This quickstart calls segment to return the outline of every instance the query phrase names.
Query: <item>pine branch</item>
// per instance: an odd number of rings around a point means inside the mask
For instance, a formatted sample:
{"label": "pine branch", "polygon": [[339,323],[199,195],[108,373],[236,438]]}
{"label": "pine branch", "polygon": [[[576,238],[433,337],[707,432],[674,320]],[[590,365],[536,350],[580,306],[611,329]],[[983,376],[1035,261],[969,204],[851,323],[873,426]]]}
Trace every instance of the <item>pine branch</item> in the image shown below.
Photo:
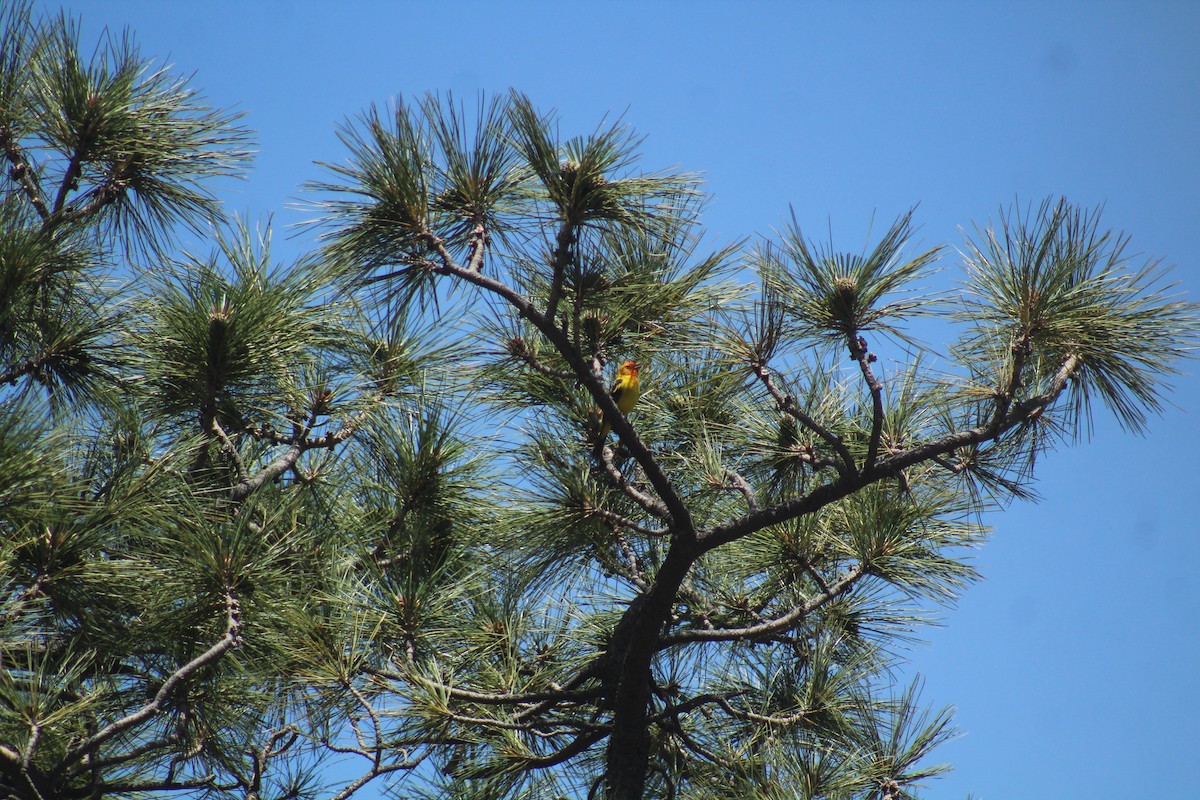
{"label": "pine branch", "polygon": [[658,538],[670,535],[666,529],[648,527],[634,522],[625,516],[607,508],[597,506],[588,509],[589,514],[599,517],[612,526],[614,530],[628,530],[645,536]]}
{"label": "pine branch", "polygon": [[429,750],[410,760],[406,751],[401,761],[389,764],[373,764],[370,770],[353,781],[336,794],[332,796],[329,800],[347,800],[365,786],[376,778],[399,771],[416,769],[429,755]]}
{"label": "pine branch", "polygon": [[671,517],[666,505],[659,500],[641,491],[631,483],[627,479],[615,463],[612,448],[602,446],[598,453],[600,463],[609,479],[616,488],[629,497],[648,513],[660,519],[670,522]]}
{"label": "pine branch", "polygon": [[816,434],[838,453],[841,462],[826,462],[815,459],[811,460],[815,467],[825,464],[835,467],[843,475],[853,475],[858,473],[853,457],[842,440],[804,412],[790,395],[786,394],[775,385],[770,371],[765,364],[756,364],[751,366],[754,374],[762,383],[776,403],[778,409],[792,417],[804,426]]}
{"label": "pine branch", "polygon": [[48,226],[55,227],[65,219],[64,211],[66,202],[70,192],[78,187],[78,182],[82,172],[82,167],[86,154],[84,144],[81,140],[74,149],[66,167],[58,190],[51,209],[50,218],[47,222]]}
{"label": "pine branch", "polygon": [[481,272],[484,266],[487,247],[490,242],[490,236],[484,224],[480,221],[472,231],[468,246],[468,254],[467,269],[474,272]]}
{"label": "pine branch", "polygon": [[519,759],[523,766],[530,769],[545,769],[565,762],[585,751],[609,735],[609,728],[601,727],[594,731],[583,733],[572,742],[559,750],[543,756],[533,757],[526,757]]}
{"label": "pine branch", "polygon": [[107,741],[161,713],[170,697],[179,686],[204,667],[220,658],[239,643],[241,630],[240,603],[232,587],[225,590],[226,619],[225,631],[221,638],[205,651],[173,672],[162,685],[151,701],[137,711],[110,724],[66,753],[54,768],[57,773],[92,752]]}
{"label": "pine branch", "polygon": [[640,466],[666,507],[674,534],[694,541],[696,533],[690,512],[663,471],[631,425],[620,411],[607,389],[570,342],[566,334],[514,289],[481,273],[474,272],[459,265],[448,252],[440,238],[426,231],[424,237],[439,255],[441,262],[436,268],[440,274],[457,277],[494,294],[505,300],[523,317],[529,320],[562,355],[580,382],[589,392],[606,419],[611,420],[612,427]]}
{"label": "pine branch", "polygon": [[201,777],[189,780],[153,779],[143,781],[117,782],[102,782],[93,786],[94,797],[152,794],[156,792],[173,791],[193,791],[199,789],[215,789],[216,776],[213,772]]}
{"label": "pine branch", "polygon": [[383,670],[367,669],[367,674],[404,683],[415,682],[429,689],[463,701],[487,705],[508,705],[521,706],[533,703],[582,703],[602,695],[602,689],[598,687],[583,690],[555,689],[545,691],[517,693],[485,693],[463,689],[434,681],[418,675],[406,675]]}
{"label": "pine branch", "polygon": [[250,479],[250,475],[244,462],[236,446],[229,437],[214,415],[209,419],[210,433],[218,438],[221,443],[223,452],[233,462],[240,481],[245,482]]}
{"label": "pine branch", "polygon": [[724,477],[728,480],[730,485],[722,488],[732,488],[742,494],[746,502],[748,511],[752,513],[759,510],[759,501],[757,495],[746,479],[735,471],[726,469]]}
{"label": "pine branch", "polygon": [[94,752],[87,758],[64,770],[63,774],[69,778],[89,771],[98,776],[99,771],[140,759],[157,751],[166,751],[173,748],[179,744],[178,740],[169,737],[161,739],[154,739],[131,748],[123,753],[105,758],[96,758]]}
{"label": "pine branch", "polygon": [[[349,423],[335,431],[330,432],[318,437],[308,437],[316,423],[317,411],[314,409],[303,426],[296,424],[291,437],[283,437],[273,431],[266,429],[254,429],[251,433],[259,438],[269,439],[278,444],[287,444],[288,448],[284,453],[253,476],[244,477],[230,489],[230,498],[236,501],[243,501],[264,485],[274,480],[286,472],[295,468],[299,459],[304,453],[314,449],[331,449],[349,439],[355,433],[356,425]],[[239,470],[239,475],[247,475],[243,470]]]}
{"label": "pine branch", "polygon": [[[1078,355],[1071,354],[1064,359],[1046,391],[1010,407],[998,424],[994,420],[971,429],[955,432],[935,440],[895,454],[879,462],[875,471],[879,474],[893,475],[917,463],[946,456],[959,448],[983,443],[1029,421],[1042,413],[1054,403],[1067,387],[1070,381],[1083,365]],[[998,403],[1007,401],[999,398]]]}
{"label": "pine branch", "polygon": [[740,628],[718,628],[681,631],[660,637],[660,648],[664,649],[678,645],[703,642],[726,641],[752,641],[774,636],[792,630],[803,622],[812,613],[826,604],[850,591],[866,573],[862,565],[856,565],[840,576],[832,586],[781,616],[759,624]]}
{"label": "pine branch", "polygon": [[561,298],[566,268],[573,258],[571,247],[575,239],[576,231],[575,225],[569,220],[563,222],[556,237],[556,244],[552,259],[552,274],[545,314],[546,318],[552,321],[556,318],[558,306]]}
{"label": "pine branch", "polygon": [[875,360],[875,356],[869,353],[865,339],[855,331],[848,338],[848,344],[851,356],[857,362],[872,399],[872,425],[867,454],[863,466],[863,472],[868,472],[873,469],[877,459],[882,435],[882,426],[884,417],[883,398],[883,385],[875,375],[871,365]]}
{"label": "pine branch", "polygon": [[805,515],[824,507],[886,477],[897,476],[905,469],[919,463],[946,456],[959,448],[982,443],[1031,420],[1042,413],[1062,394],[1071,379],[1082,366],[1081,358],[1072,354],[1065,358],[1047,391],[1013,406],[998,425],[993,421],[971,429],[955,432],[926,443],[899,452],[877,462],[869,474],[842,477],[831,483],[822,485],[803,495],[708,529],[700,537],[700,548],[707,551],[743,537],[763,528]]}
{"label": "pine branch", "polygon": [[0,145],[10,165],[9,176],[20,185],[25,195],[44,224],[52,216],[49,211],[35,172],[25,156],[23,150],[17,142],[14,131],[6,125],[0,125]]}
{"label": "pine branch", "polygon": [[714,704],[723,706],[731,698],[744,694],[744,690],[702,694],[689,698],[681,703],[668,703],[664,710],[652,715],[647,718],[647,724],[660,724],[667,721],[674,720],[679,716],[706,705]]}
{"label": "pine branch", "polygon": [[742,720],[772,727],[790,727],[804,722],[812,717],[812,712],[807,710],[785,716],[765,715],[736,708],[724,697],[719,697],[715,700],[719,706],[732,717]]}

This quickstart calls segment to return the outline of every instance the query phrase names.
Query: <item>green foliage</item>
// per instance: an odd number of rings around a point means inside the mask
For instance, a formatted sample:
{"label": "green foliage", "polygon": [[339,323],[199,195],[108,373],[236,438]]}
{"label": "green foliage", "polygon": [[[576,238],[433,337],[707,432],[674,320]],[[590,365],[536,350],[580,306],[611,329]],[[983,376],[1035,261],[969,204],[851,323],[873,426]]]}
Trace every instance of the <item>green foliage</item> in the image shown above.
{"label": "green foliage", "polygon": [[17,130],[44,142],[62,158],[61,172],[47,172],[40,177],[60,183],[51,210],[57,221],[95,215],[91,222],[129,238],[154,241],[156,234],[177,220],[198,227],[216,216],[216,202],[204,183],[213,177],[238,175],[238,164],[247,158],[245,132],[233,126],[235,117],[205,107],[184,80],[142,58],[129,35],[108,38],[88,62],[82,58],[78,26],[66,17],[51,25],[28,86],[28,120]]}
{"label": "green foliage", "polygon": [[[1195,306],[1172,297],[1158,262],[1149,259],[1139,267],[1125,252],[1129,237],[1101,228],[1098,212],[1073,208],[1062,199],[1043,202],[1036,211],[1018,209],[1000,218],[999,230],[985,229],[968,245],[966,301],[960,316],[972,323],[961,356],[979,374],[1009,374],[1019,368],[1022,382],[1036,390],[1049,385],[1067,357],[1076,357],[1083,366],[1073,378],[1066,411],[1072,428],[1091,427],[1091,399],[1094,394],[1129,430],[1144,431],[1148,413],[1161,410],[1161,375],[1176,372],[1175,364],[1187,351]],[[1006,344],[1009,352],[991,349]]]}
{"label": "green foliage", "polygon": [[323,366],[321,351],[335,345],[332,331],[347,320],[338,318],[338,304],[327,301],[319,267],[309,263],[283,266],[270,264],[268,239],[256,241],[242,224],[226,236],[218,234],[218,252],[204,261],[193,258],[170,265],[157,264],[141,278],[145,293],[138,316],[149,324],[134,332],[136,352],[144,359],[143,378],[149,385],[158,413],[170,416],[200,412],[206,414],[220,413],[223,422],[240,427],[253,415],[270,414],[283,401],[292,415],[304,403],[305,380]]}
{"label": "green foliage", "polygon": [[788,318],[798,325],[793,335],[823,337],[840,345],[864,332],[874,330],[901,337],[897,322],[911,316],[930,313],[931,298],[926,295],[898,296],[907,285],[928,275],[930,266],[940,257],[940,247],[927,250],[906,261],[901,258],[903,247],[911,236],[912,211],[897,219],[870,253],[842,253],[810,242],[802,233],[794,216],[780,246],[767,244],[755,257],[765,285],[783,305]]}
{"label": "green foliage", "polygon": [[[1135,431],[1160,407],[1166,380],[1196,341],[1196,307],[1168,294],[1155,261],[1142,268],[1124,256],[1125,238],[1063,200],[1009,213],[966,244],[963,292],[934,299],[919,286],[947,250],[908,251],[912,210],[860,255],[805,238],[796,220],[775,240],[705,249],[698,180],[689,173],[640,171],[637,137],[619,120],[572,138],[520,93],[482,99],[470,109],[448,96],[369,110],[339,131],[347,158],[329,162],[330,180],[311,183],[320,249],[287,265],[272,260],[269,230],[222,218],[211,180],[235,174],[247,136],[227,113],[206,109],[183,81],[141,59],[131,37],[110,37],[86,60],[72,20],[39,18],[19,2],[0,17],[0,380],[0,789],[19,800],[160,796],[346,798],[379,788],[396,797],[517,798],[910,798],[945,768],[929,762],[953,732],[948,711],[926,712],[914,686],[895,691],[904,646],[976,576],[968,558],[985,537],[982,513],[1013,497],[1032,498],[1035,458],[1087,427],[1095,398]],[[942,364],[903,328],[917,314],[962,322],[952,364]],[[641,366],[642,399],[625,418],[606,391],[615,365],[631,358]],[[184,253],[177,231],[212,224],[211,254]],[[595,441],[600,413],[617,436]]]}

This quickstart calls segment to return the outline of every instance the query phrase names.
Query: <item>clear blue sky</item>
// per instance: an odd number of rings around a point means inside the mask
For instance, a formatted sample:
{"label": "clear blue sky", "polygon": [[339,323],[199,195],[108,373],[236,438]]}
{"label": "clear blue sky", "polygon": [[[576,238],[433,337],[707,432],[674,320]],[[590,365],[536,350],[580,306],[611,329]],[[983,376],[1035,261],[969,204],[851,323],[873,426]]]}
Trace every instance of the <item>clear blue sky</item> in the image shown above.
{"label": "clear blue sky", "polygon": [[[301,182],[322,176],[312,161],[342,159],[333,126],[372,103],[444,89],[465,97],[517,87],[543,109],[558,108],[567,132],[588,133],[607,112],[621,113],[646,138],[643,165],[703,171],[713,196],[707,224],[715,240],[735,239],[780,225],[791,203],[803,228],[821,239],[831,230],[841,249],[859,250],[874,212],[884,224],[917,202],[922,244],[961,244],[960,228],[987,221],[1002,205],[1060,194],[1085,207],[1105,203],[1105,222],[1132,235],[1131,250],[1164,257],[1193,301],[1200,292],[1200,2],[1084,2],[906,3],[698,2],[627,3],[137,2],[82,0],[66,4],[92,37],[104,27],[135,30],[145,55],[159,55],[189,74],[213,104],[245,110],[261,145],[252,177],[225,196],[231,208],[287,225],[303,217],[291,209]],[[1040,466],[1042,500],[991,516],[995,534],[977,561],[985,577],[910,656],[931,705],[954,704],[964,737],[940,751],[957,771],[928,787],[928,798],[1168,798],[1194,795],[1200,704],[1196,665],[1200,652],[1200,476],[1200,379],[1191,373],[1178,379],[1173,407],[1145,439],[1129,436],[1101,416],[1092,442],[1051,454]],[[304,245],[279,233],[276,253],[288,259]]]}

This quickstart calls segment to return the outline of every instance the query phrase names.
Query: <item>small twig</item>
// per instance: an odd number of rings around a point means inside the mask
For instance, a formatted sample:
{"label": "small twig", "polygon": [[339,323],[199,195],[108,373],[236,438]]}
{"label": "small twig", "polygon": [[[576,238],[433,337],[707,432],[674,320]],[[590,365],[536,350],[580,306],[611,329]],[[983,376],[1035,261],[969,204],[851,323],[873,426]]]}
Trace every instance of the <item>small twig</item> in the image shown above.
{"label": "small twig", "polygon": [[934,463],[952,473],[957,475],[968,469],[969,463],[960,460],[957,464],[953,464],[940,456],[929,459]]}
{"label": "small twig", "polygon": [[605,726],[596,730],[582,734],[569,744],[557,751],[544,756],[520,758],[520,762],[526,767],[532,769],[542,769],[558,765],[570,759],[583,752],[609,734],[609,728]]}
{"label": "small twig", "polygon": [[723,700],[743,694],[743,690],[720,693],[709,693],[698,695],[678,704],[671,704],[662,711],[648,717],[646,723],[660,723],[666,720],[676,718],[682,714],[711,703],[719,703]]}
{"label": "small twig", "polygon": [[431,751],[427,750],[415,758],[409,759],[407,751],[403,751],[403,760],[390,764],[373,764],[369,771],[349,784],[329,800],[346,800],[367,784],[378,777],[399,771],[416,769],[429,755]]}
{"label": "small twig", "polygon": [[416,675],[404,675],[384,670],[366,669],[367,674],[390,680],[405,682],[414,682],[436,691],[443,692],[454,698],[480,704],[501,705],[524,705],[546,701],[561,702],[583,702],[593,699],[601,694],[603,690],[599,687],[585,690],[571,690],[563,689],[533,692],[515,693],[482,693],[458,688]]}
{"label": "small twig", "polygon": [[1011,364],[1012,370],[1006,385],[997,392],[996,399],[996,405],[991,425],[991,429],[997,438],[1002,432],[1003,424],[1013,401],[1023,382],[1023,374],[1025,360],[1029,346],[1028,335],[1023,335],[1011,345],[1010,349],[1013,354],[1013,359]]}
{"label": "small twig", "polygon": [[824,579],[807,558],[804,559],[804,569],[815,581],[823,594],[828,595],[832,593],[830,588]]}
{"label": "small twig", "polygon": [[558,730],[541,730],[550,722],[514,722],[484,717],[477,717],[458,713],[448,709],[441,712],[441,715],[454,721],[467,725],[525,732],[544,738],[551,738],[559,736],[575,734],[581,731],[593,731],[603,727],[579,721],[564,721],[556,722],[557,725],[571,725]]}
{"label": "small twig", "polygon": [[649,590],[649,586],[644,577],[636,556],[628,542],[619,529],[615,527],[611,529],[618,547],[628,562],[630,571],[627,577],[640,590],[644,592]]}
{"label": "small twig", "polygon": [[472,232],[468,247],[468,260],[467,269],[476,272],[481,272],[484,265],[486,248],[490,239],[489,235],[483,223],[479,221]]}
{"label": "small twig", "polygon": [[532,353],[528,350],[523,340],[518,337],[508,341],[508,352],[514,356],[521,359],[525,364],[535,371],[544,376],[565,380],[572,380],[576,377],[573,372],[554,369],[544,364]]}
{"label": "small twig", "polygon": [[41,729],[41,725],[35,721],[31,721],[29,725],[30,731],[29,738],[21,755],[21,767],[22,771],[28,771],[34,751],[40,739]]}
{"label": "small twig", "polygon": [[155,751],[170,748],[178,744],[178,739],[171,737],[162,739],[156,739],[131,748],[117,755],[104,759],[96,758],[94,753],[88,754],[88,760],[71,767],[66,768],[62,774],[67,777],[72,777],[88,771],[98,774],[101,769],[105,769],[135,760]]}
{"label": "small twig", "polygon": [[231,498],[236,501],[244,500],[264,485],[295,467],[300,457],[307,451],[317,449],[331,449],[349,439],[356,430],[356,423],[349,422],[338,430],[318,437],[308,437],[316,421],[317,413],[314,409],[306,422],[302,426],[298,421],[294,424],[291,439],[284,438],[268,428],[254,429],[250,431],[253,436],[274,441],[278,444],[289,444],[288,448],[281,456],[254,475],[243,479],[229,490]]}
{"label": "small twig", "polygon": [[51,219],[47,220],[47,224],[56,225],[56,220],[61,219],[69,193],[77,187],[82,171],[82,165],[85,153],[82,140],[76,147],[70,158],[63,174],[63,178],[54,201],[51,214]]}

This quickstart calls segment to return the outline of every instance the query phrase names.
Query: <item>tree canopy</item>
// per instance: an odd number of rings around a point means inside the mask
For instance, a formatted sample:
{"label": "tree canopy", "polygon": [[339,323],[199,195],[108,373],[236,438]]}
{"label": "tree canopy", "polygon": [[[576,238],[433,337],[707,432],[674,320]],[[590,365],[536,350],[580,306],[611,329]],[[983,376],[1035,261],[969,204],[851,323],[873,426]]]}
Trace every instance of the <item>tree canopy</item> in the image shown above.
{"label": "tree canopy", "polygon": [[[212,180],[242,174],[252,137],[236,115],[208,107],[188,81],[144,58],[128,35],[86,47],[70,17],[44,18],[17,2],[0,17],[0,190],[0,789],[19,800],[182,795],[343,799],[385,786],[398,798],[910,798],[943,769],[932,752],[953,733],[949,710],[926,709],[915,685],[895,685],[898,648],[976,576],[968,557],[987,535],[981,514],[1030,494],[1038,457],[1089,432],[1093,413],[1113,414],[1128,431],[1143,431],[1197,334],[1196,306],[1177,297],[1158,261],[1134,259],[1099,213],[1058,198],[1002,211],[958,248],[913,249],[913,209],[857,253],[809,236],[794,219],[778,233],[712,248],[703,233],[704,188],[696,174],[641,167],[638,137],[619,119],[574,136],[518,91],[468,102],[439,94],[370,108],[339,127],[340,146],[308,187],[316,245],[294,264],[274,261],[269,230],[225,215]],[[641,365],[642,399],[626,417],[607,390],[612,372],[625,359]],[[954,292],[928,290],[935,268],[958,270]],[[186,251],[182,231],[207,237],[209,252]],[[934,348],[912,332],[916,322],[946,338]]]}

